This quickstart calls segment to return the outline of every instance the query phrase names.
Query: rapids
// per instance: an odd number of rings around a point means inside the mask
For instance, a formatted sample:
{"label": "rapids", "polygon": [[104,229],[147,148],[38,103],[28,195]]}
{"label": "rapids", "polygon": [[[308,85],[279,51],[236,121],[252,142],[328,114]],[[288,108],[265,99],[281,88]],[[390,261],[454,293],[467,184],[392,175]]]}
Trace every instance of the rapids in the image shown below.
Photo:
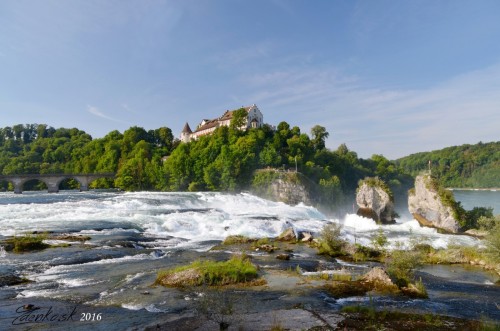
{"label": "rapids", "polygon": [[[179,301],[178,294],[164,294],[165,290],[152,291],[150,287],[159,269],[186,263],[202,256],[227,236],[239,234],[254,238],[275,237],[290,226],[296,231],[308,231],[318,235],[324,225],[330,222],[343,224],[343,236],[350,241],[369,245],[372,238],[381,228],[392,247],[408,245],[413,239],[439,248],[450,244],[469,245],[481,245],[481,241],[472,237],[440,234],[434,229],[420,227],[416,221],[406,216],[398,219],[396,224],[379,226],[373,221],[351,214],[339,219],[330,218],[315,208],[301,204],[292,206],[259,198],[250,194],[200,193],[171,193],[143,192],[129,193],[102,191],[77,192],[65,191],[58,194],[25,192],[21,195],[0,192],[0,239],[29,232],[65,233],[90,236],[91,240],[84,243],[70,242],[72,247],[56,248],[25,254],[13,254],[0,247],[0,275],[11,274],[28,279],[30,283],[0,288],[0,325],[3,320],[10,321],[17,306],[29,302],[65,305],[75,303],[82,309],[117,316],[124,310],[129,311],[142,326],[151,317],[147,314],[174,313],[183,309],[183,299]],[[457,270],[429,268],[421,271],[424,279],[445,278]],[[468,276],[459,271],[463,278],[469,280],[479,278],[477,286],[489,286],[488,298],[496,296],[492,280],[482,275]],[[101,323],[104,328],[120,321],[117,317]],[[340,266],[353,267],[348,263],[338,261]],[[439,286],[435,285],[429,289],[437,293]],[[460,288],[472,287],[458,282]],[[443,281],[432,280],[434,284],[443,284]],[[317,260],[313,254],[306,259]],[[51,244],[66,243],[55,240]],[[364,270],[368,266],[356,265]]]}

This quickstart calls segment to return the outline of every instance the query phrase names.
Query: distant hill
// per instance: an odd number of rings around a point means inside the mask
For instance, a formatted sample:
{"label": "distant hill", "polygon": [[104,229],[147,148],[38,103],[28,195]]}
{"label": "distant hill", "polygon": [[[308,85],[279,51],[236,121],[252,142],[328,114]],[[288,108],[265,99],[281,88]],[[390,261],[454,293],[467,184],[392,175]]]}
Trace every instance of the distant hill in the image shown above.
{"label": "distant hill", "polygon": [[414,176],[423,171],[428,170],[430,160],[432,174],[438,178],[441,183],[447,187],[466,188],[496,188],[500,187],[500,141],[496,142],[480,143],[473,145],[468,144],[459,146],[455,146],[429,152],[416,153],[396,160],[395,163],[399,166],[406,172]]}

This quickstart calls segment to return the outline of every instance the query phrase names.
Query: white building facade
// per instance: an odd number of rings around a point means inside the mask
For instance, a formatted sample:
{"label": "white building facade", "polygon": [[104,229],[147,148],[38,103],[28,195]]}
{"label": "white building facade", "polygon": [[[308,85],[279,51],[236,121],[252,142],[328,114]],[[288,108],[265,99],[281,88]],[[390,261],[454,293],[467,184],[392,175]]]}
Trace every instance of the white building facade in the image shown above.
{"label": "white building facade", "polygon": [[[226,111],[222,116],[212,120],[206,119],[202,120],[193,133],[188,123],[186,123],[181,133],[180,140],[183,142],[188,142],[194,139],[197,139],[202,136],[212,134],[218,127],[225,126],[229,127],[235,111],[240,110],[238,109],[230,111]],[[260,128],[264,125],[263,114],[255,104],[247,107],[242,107],[247,113],[246,121],[240,129],[241,130],[246,130],[250,128]]]}

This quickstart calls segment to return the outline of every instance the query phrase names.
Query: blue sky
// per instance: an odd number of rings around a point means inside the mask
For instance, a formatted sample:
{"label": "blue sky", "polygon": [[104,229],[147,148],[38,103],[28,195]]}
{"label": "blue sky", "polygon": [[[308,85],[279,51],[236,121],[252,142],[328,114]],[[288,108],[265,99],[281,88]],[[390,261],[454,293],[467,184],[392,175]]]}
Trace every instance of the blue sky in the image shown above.
{"label": "blue sky", "polygon": [[217,117],[225,111],[256,103],[262,111],[266,122],[275,125],[284,120],[308,133],[316,123],[325,126],[330,134],[326,147],[334,149],[344,142],[362,158],[381,153],[391,159],[414,153],[455,145],[500,140],[500,1],[422,0],[409,1],[271,0],[94,1],[34,0],[2,0],[0,4],[0,127],[23,123],[45,123],[55,127],[77,127],[98,138],[115,129],[122,131],[135,124],[149,130],[168,125],[177,136],[187,120],[193,128],[203,118]]}

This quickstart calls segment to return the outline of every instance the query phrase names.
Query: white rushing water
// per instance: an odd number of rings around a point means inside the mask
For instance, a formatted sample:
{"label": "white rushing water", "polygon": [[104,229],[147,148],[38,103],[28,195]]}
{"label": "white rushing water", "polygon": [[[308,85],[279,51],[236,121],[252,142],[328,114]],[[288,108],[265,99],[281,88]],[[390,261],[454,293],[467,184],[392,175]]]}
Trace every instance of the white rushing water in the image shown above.
{"label": "white rushing water", "polygon": [[[24,285],[17,293],[16,300],[43,298],[74,300],[94,306],[106,305],[122,307],[133,311],[144,309],[151,312],[167,310],[170,304],[165,298],[142,294],[153,283],[158,270],[177,262],[175,255],[180,252],[205,251],[229,235],[239,234],[254,238],[275,237],[291,226],[297,231],[308,231],[317,236],[325,224],[332,222],[343,224],[343,236],[349,241],[370,245],[371,239],[381,229],[388,238],[390,246],[407,246],[415,241],[427,243],[437,248],[450,245],[480,245],[480,241],[471,237],[439,234],[435,229],[420,227],[415,220],[408,218],[398,219],[396,224],[379,226],[373,221],[350,213],[339,219],[329,218],[315,208],[301,204],[292,206],[259,198],[250,194],[200,193],[164,193],[142,192],[130,193],[108,192],[70,192],[56,194],[40,193],[25,193],[18,195],[0,192],[0,238],[35,231],[65,233],[91,236],[91,240],[83,244],[77,242],[70,248],[53,249],[31,254],[12,254],[0,247],[0,272],[12,271],[34,282]],[[123,246],[125,242],[134,246]]]}
{"label": "white rushing water", "polygon": [[171,248],[178,246],[195,247],[199,242],[213,240],[222,240],[229,235],[239,234],[255,238],[278,236],[283,230],[290,226],[299,231],[309,231],[317,234],[327,222],[343,223],[345,237],[352,242],[370,244],[370,239],[381,227],[392,245],[399,243],[407,245],[409,236],[413,239],[423,241],[437,248],[446,247],[449,243],[464,245],[476,245],[480,242],[470,237],[439,234],[435,229],[421,227],[414,219],[398,219],[397,224],[380,226],[373,221],[350,213],[341,219],[329,219],[315,208],[301,204],[294,206],[265,200],[249,194],[199,193],[153,193],[149,192],[127,193],[111,193],[95,192],[87,193],[65,192],[58,195],[40,194],[24,194],[20,197],[9,194],[0,194],[0,236],[18,235],[25,232],[38,231],[75,232],[79,234],[106,236],[127,232],[142,232],[146,236],[156,238],[156,247]]}

